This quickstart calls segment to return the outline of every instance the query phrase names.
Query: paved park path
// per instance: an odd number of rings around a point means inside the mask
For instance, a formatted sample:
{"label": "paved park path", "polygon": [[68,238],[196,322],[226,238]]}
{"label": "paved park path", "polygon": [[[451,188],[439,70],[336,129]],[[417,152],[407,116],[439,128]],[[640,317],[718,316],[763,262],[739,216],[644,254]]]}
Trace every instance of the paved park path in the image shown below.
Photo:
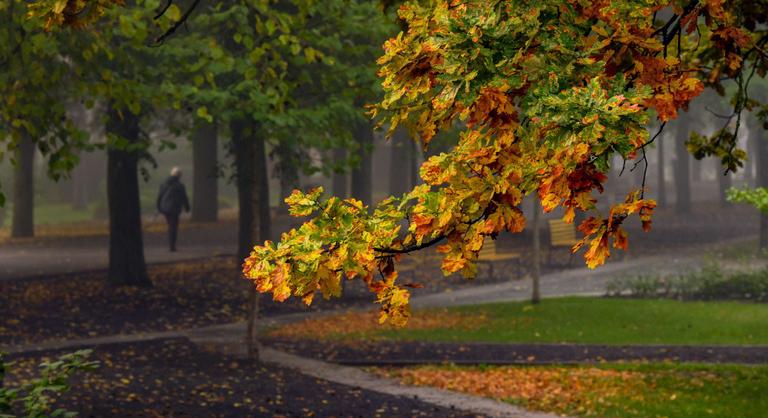
{"label": "paved park path", "polygon": [[[13,240],[0,244],[0,281],[59,274],[65,274],[108,269],[108,235],[96,235],[87,237],[50,237]],[[179,231],[178,252],[169,252],[164,227],[158,232],[144,232],[145,256],[147,263],[152,264],[191,260],[223,255],[234,255],[236,251],[237,235],[236,224],[232,222],[222,222],[214,224],[205,224],[189,225]]]}

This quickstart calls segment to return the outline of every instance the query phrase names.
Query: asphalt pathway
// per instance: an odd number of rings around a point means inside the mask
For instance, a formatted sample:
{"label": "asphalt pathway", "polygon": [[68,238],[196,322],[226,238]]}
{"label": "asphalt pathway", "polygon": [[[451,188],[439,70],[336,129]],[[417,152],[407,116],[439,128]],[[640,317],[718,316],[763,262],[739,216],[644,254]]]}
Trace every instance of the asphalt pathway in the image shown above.
{"label": "asphalt pathway", "polygon": [[[105,235],[83,237],[39,238],[9,241],[0,245],[0,281],[43,276],[57,274],[65,274],[108,269],[109,238]],[[224,222],[213,224],[184,225],[182,221],[182,228],[179,232],[178,252],[169,252],[165,232],[144,232],[145,258],[148,264],[175,262],[225,255],[232,255],[236,254],[237,233],[236,224],[232,222]]]}

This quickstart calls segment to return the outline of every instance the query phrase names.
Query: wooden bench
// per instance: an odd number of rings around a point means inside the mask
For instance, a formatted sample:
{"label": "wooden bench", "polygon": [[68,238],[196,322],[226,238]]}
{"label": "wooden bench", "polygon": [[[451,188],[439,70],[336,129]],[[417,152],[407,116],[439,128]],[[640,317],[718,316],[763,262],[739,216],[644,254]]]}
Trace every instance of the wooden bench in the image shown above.
{"label": "wooden bench", "polygon": [[[489,269],[489,276],[493,278],[495,273],[494,263],[512,261],[517,261],[516,269],[518,274],[521,266],[522,253],[517,251],[510,251],[500,252],[497,250],[496,243],[491,237],[486,238],[483,246],[478,255],[477,265],[487,265]],[[413,258],[407,262],[402,263],[397,266],[398,273],[410,275],[414,279],[417,271],[423,268],[425,264],[431,263],[435,263],[439,266],[442,261],[443,254],[436,253],[432,253],[413,255]]]}
{"label": "wooden bench", "polygon": [[478,266],[482,264],[487,264],[489,267],[489,276],[494,279],[495,275],[495,270],[494,265],[498,262],[516,261],[516,273],[520,272],[522,256],[521,252],[515,251],[498,252],[495,240],[489,237],[487,237],[484,242],[483,246],[478,255],[478,261],[477,259]]}
{"label": "wooden bench", "polygon": [[552,265],[552,253],[553,249],[561,247],[567,247],[570,255],[568,266],[572,264],[574,254],[571,252],[571,248],[580,241],[577,237],[575,224],[571,223],[567,223],[561,219],[550,219],[548,221],[550,241],[549,244],[548,259],[548,263]]}

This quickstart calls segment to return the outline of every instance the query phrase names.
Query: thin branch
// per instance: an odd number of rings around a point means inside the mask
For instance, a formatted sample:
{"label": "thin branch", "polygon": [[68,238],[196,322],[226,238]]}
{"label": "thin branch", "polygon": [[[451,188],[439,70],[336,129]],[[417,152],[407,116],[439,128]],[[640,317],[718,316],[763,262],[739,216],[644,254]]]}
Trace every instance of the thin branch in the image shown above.
{"label": "thin branch", "polygon": [[173,0],[166,0],[166,3],[159,9],[154,17],[154,20],[156,20],[163,16],[165,13],[169,8],[173,2]]}
{"label": "thin branch", "polygon": [[707,105],[704,109],[716,117],[723,119],[728,119],[728,120],[732,119],[735,115],[735,112],[729,115],[721,114],[713,110]]}
{"label": "thin branch", "polygon": [[175,22],[167,31],[155,39],[154,44],[159,45],[163,43],[164,41],[178,30],[178,28],[185,24],[187,20],[191,14],[197,6],[201,0],[194,0],[190,6],[185,12],[182,16],[179,21]]}
{"label": "thin branch", "polygon": [[[380,248],[374,247],[375,251],[386,254],[385,256],[378,256],[375,258],[384,258],[392,255],[393,254],[405,254],[423,249],[434,245],[447,238],[448,233],[444,233],[426,242],[420,244],[398,249],[396,248]],[[477,218],[466,223],[468,225],[473,225],[486,217],[485,211],[483,214],[477,217]]]}
{"label": "thin branch", "polygon": [[405,254],[423,249],[432,246],[448,237],[442,234],[430,240],[418,245],[414,245],[400,249],[380,248],[374,248],[375,251],[380,252],[386,254]]}

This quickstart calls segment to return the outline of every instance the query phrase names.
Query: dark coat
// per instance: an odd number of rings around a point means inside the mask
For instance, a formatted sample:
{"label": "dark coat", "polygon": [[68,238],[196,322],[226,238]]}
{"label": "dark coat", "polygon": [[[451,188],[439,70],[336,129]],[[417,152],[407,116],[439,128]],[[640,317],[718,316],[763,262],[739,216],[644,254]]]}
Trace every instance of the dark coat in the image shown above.
{"label": "dark coat", "polygon": [[163,214],[178,216],[183,209],[188,212],[190,211],[190,206],[184,185],[180,182],[179,177],[171,176],[161,184],[156,203],[158,211]]}

